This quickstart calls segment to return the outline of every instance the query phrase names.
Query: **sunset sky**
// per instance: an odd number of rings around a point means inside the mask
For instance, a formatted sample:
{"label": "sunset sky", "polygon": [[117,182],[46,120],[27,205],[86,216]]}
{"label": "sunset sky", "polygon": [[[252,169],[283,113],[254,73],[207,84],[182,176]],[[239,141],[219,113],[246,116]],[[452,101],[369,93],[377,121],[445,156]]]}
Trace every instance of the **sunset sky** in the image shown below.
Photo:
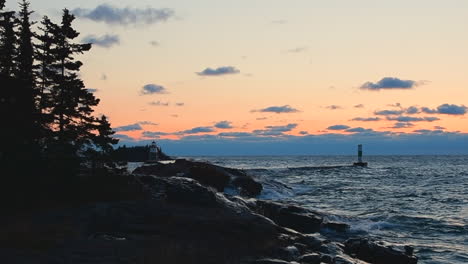
{"label": "sunset sky", "polygon": [[[84,62],[82,77],[86,84],[102,101],[95,113],[108,115],[123,145],[134,145],[157,140],[168,153],[186,155],[207,154],[354,154],[356,144],[364,143],[370,154],[468,154],[468,0],[398,0],[386,1],[364,0],[235,0],[137,0],[102,1],[92,0],[31,0],[31,7],[37,13],[32,17],[37,20],[46,14],[59,23],[61,8],[69,8],[77,17],[75,25],[81,34],[77,41],[94,43],[93,49],[79,58]],[[16,2],[9,0],[6,7],[17,10]]]}

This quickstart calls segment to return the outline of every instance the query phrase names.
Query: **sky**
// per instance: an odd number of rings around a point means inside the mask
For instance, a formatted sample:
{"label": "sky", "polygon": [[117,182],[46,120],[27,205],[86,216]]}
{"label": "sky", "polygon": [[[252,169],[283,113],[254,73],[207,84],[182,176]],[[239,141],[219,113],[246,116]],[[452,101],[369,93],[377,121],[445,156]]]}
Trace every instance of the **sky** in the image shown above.
{"label": "sky", "polygon": [[[102,100],[95,113],[108,116],[122,144],[131,145],[145,144],[155,140],[171,155],[226,155],[353,154],[357,144],[364,144],[368,154],[468,154],[468,15],[468,0],[398,0],[386,1],[364,0],[238,0],[234,1],[216,0],[123,0],[115,1],[81,0],[30,0],[37,20],[46,15],[59,23],[61,9],[68,8],[76,15],[75,27],[81,32],[78,42],[94,44],[91,51],[79,57],[84,63],[81,74],[86,86]],[[15,1],[7,0],[7,8],[17,9]]]}

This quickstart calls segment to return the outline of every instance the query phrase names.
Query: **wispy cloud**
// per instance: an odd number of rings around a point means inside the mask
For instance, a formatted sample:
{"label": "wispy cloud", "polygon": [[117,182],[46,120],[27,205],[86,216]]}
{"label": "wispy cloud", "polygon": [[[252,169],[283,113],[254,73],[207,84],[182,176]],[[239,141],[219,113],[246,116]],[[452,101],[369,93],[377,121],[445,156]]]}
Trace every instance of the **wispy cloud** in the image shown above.
{"label": "wispy cloud", "polygon": [[358,104],[353,106],[355,108],[364,108],[365,107],[364,104]]}
{"label": "wispy cloud", "polygon": [[152,106],[161,106],[166,107],[170,105],[170,103],[168,102],[155,101],[148,103]]}
{"label": "wispy cloud", "polygon": [[121,8],[108,4],[102,4],[93,9],[77,8],[72,11],[77,17],[91,20],[97,22],[101,22],[113,25],[124,25],[122,26],[131,25],[150,25],[166,21],[174,16],[174,10],[166,8],[162,9],[158,9],[149,7],[144,9],[127,7],[125,8]]}
{"label": "wispy cloud", "polygon": [[188,130],[177,132],[180,134],[191,134],[208,133],[213,132],[216,130],[212,127],[196,127]]}
{"label": "wispy cloud", "polygon": [[288,53],[300,53],[304,52],[308,50],[308,47],[299,47],[295,48],[287,50]]}
{"label": "wispy cloud", "polygon": [[133,124],[122,126],[117,127],[113,129],[114,131],[119,132],[137,131],[143,130],[143,129],[140,124],[141,123],[137,123]]}
{"label": "wispy cloud", "polygon": [[405,128],[409,128],[414,126],[414,124],[409,122],[399,122],[395,123],[393,127],[390,127],[396,129]]}
{"label": "wispy cloud", "polygon": [[219,122],[218,122],[214,125],[216,128],[223,129],[229,129],[233,128],[232,123],[228,121],[221,121]]}
{"label": "wispy cloud", "polygon": [[110,48],[116,45],[120,45],[120,37],[117,35],[109,35],[107,34],[102,36],[90,35],[85,36],[82,40],[83,43],[90,43],[96,46],[102,47],[105,48]]}
{"label": "wispy cloud", "polygon": [[271,113],[275,113],[279,114],[284,113],[295,113],[300,111],[288,105],[283,105],[285,106],[272,106],[258,110],[253,110],[250,112],[256,112]]}
{"label": "wispy cloud", "polygon": [[362,85],[361,85],[360,89],[367,90],[371,90],[376,91],[383,90],[388,89],[386,90],[397,89],[411,89],[417,86],[418,86],[419,83],[415,81],[411,80],[403,80],[398,78],[390,77],[386,77],[375,83],[373,82],[367,82]]}
{"label": "wispy cloud", "polygon": [[150,41],[149,44],[154,47],[156,47],[160,46],[160,43],[157,41]]}
{"label": "wispy cloud", "polygon": [[440,118],[436,117],[415,117],[405,116],[401,116],[393,117],[389,116],[388,115],[387,120],[393,121],[404,122],[432,122],[440,120]]}
{"label": "wispy cloud", "polygon": [[326,129],[329,130],[333,130],[337,131],[342,130],[350,129],[350,127],[346,125],[332,125],[334,126],[330,126]]}
{"label": "wispy cloud", "polygon": [[240,72],[241,71],[232,66],[223,66],[215,69],[209,68],[207,68],[201,72],[200,72],[195,73],[201,76],[217,76],[226,75],[239,74]]}
{"label": "wispy cloud", "polygon": [[261,130],[254,130],[253,133],[254,134],[258,136],[280,136],[284,135],[285,132],[289,132],[296,128],[299,125],[294,123],[293,123],[291,124],[290,124],[282,126],[266,126],[265,129]]}
{"label": "wispy cloud", "polygon": [[344,108],[342,106],[336,105],[331,105],[324,107],[331,110],[338,110]]}
{"label": "wispy cloud", "polygon": [[166,94],[167,92],[166,88],[160,85],[152,84],[148,84],[144,86],[143,86],[141,91],[140,92],[141,95],[161,94]]}
{"label": "wispy cloud", "polygon": [[377,117],[369,117],[365,118],[361,117],[355,117],[357,118],[353,118],[352,121],[356,121],[371,122],[383,120],[381,118]]}
{"label": "wispy cloud", "polygon": [[402,110],[382,110],[374,112],[375,115],[380,115],[384,116],[393,115],[400,115],[404,113],[406,111]]}

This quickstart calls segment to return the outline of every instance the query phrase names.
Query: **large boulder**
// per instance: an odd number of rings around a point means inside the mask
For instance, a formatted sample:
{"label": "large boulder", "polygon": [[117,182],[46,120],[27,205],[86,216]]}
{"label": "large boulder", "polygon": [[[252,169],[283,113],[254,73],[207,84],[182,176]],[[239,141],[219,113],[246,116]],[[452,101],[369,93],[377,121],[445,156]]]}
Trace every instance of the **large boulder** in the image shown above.
{"label": "large boulder", "polygon": [[285,227],[304,233],[314,233],[319,231],[321,227],[323,220],[323,216],[317,213],[295,205],[286,204],[275,202],[259,200],[254,204],[256,205],[252,209],[256,212],[272,220],[279,225]]}
{"label": "large boulder", "polygon": [[133,174],[138,175],[165,177],[184,177],[194,179],[203,185],[215,188],[219,192],[223,192],[225,188],[231,185],[239,189],[241,195],[250,196],[255,196],[260,194],[262,190],[262,184],[257,182],[243,171],[238,169],[226,168],[208,163],[192,161],[183,159],[179,159],[172,163],[166,164],[160,163],[156,163],[139,167],[133,171]]}
{"label": "large boulder", "polygon": [[395,247],[387,246],[375,242],[367,238],[354,238],[348,239],[345,243],[345,252],[350,255],[362,260],[366,261],[370,263],[379,264],[417,264],[418,258],[412,255],[412,250],[408,247],[402,250]]}

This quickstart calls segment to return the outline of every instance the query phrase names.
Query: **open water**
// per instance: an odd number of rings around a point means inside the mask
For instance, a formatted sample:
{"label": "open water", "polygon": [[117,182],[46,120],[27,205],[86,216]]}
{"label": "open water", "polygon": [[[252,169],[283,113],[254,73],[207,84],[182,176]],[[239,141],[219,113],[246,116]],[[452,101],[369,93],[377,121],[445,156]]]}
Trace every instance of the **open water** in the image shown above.
{"label": "open water", "polygon": [[265,189],[259,199],[284,200],[295,202],[303,206],[332,215],[336,220],[345,222],[351,225],[350,235],[366,235],[396,244],[406,244],[415,247],[415,254],[420,258],[418,263],[431,264],[439,263],[464,264],[468,263],[468,156],[369,156],[364,158],[370,163],[368,168],[341,166],[353,164],[355,157],[347,156],[286,156],[252,157],[197,157],[193,159],[208,161],[214,164],[235,168],[246,169],[248,173],[260,179]]}

